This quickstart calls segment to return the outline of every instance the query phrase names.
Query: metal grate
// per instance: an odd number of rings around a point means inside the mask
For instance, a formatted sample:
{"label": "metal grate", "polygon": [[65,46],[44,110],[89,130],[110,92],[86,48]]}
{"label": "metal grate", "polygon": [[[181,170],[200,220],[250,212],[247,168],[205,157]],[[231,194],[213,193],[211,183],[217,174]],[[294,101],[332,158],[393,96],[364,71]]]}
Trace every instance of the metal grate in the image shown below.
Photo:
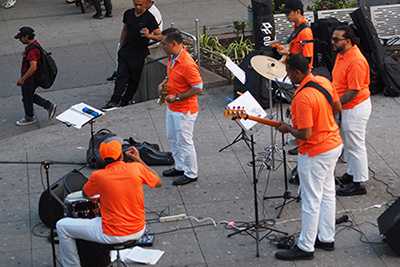
{"label": "metal grate", "polygon": [[[276,33],[276,40],[278,43],[285,44],[290,35],[293,31],[293,23],[288,22],[285,15],[283,14],[276,14],[275,13],[274,18]],[[309,12],[304,12],[304,15],[307,20],[310,24],[314,22],[314,14],[315,13],[307,11]]]}
{"label": "metal grate", "polygon": [[393,37],[400,36],[400,4],[394,5],[370,6],[371,12],[371,19],[373,23],[380,38],[389,38]]}
{"label": "metal grate", "polygon": [[320,10],[317,12],[318,18],[318,19],[322,19],[329,18],[333,17],[337,19],[341,22],[347,22],[348,24],[352,23],[352,18],[351,20],[350,13],[351,13],[357,9],[358,8],[348,8],[346,9],[342,9],[324,10]]}

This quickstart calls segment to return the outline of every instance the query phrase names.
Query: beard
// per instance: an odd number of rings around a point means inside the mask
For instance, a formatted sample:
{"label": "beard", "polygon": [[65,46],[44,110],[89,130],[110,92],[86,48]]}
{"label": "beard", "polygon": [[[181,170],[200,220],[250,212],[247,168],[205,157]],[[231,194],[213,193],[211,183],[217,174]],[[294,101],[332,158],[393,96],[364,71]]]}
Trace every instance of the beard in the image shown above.
{"label": "beard", "polygon": [[336,45],[333,45],[333,51],[339,53],[340,53],[344,50],[345,46],[344,44],[340,46]]}

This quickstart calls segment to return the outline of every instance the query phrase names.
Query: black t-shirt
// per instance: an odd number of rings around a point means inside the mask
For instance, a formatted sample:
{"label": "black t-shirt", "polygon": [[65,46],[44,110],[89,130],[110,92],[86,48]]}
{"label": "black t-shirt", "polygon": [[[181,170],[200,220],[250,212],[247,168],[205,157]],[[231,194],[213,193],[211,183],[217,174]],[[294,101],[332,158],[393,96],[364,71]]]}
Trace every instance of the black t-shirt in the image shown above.
{"label": "black t-shirt", "polygon": [[123,21],[127,26],[127,32],[124,43],[121,48],[120,53],[132,55],[140,55],[145,56],[149,55],[148,45],[149,43],[149,39],[145,37],[141,37],[140,32],[141,28],[147,28],[150,33],[158,28],[158,24],[156,20],[152,14],[146,10],[143,14],[138,17],[135,14],[135,9],[133,8],[126,11],[123,16]]}

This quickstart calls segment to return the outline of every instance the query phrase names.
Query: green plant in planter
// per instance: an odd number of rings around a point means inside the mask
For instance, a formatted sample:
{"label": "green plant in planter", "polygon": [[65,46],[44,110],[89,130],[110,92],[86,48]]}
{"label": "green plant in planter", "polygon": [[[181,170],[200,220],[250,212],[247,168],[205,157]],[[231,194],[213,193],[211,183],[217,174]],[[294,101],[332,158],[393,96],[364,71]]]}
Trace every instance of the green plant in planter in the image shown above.
{"label": "green plant in planter", "polygon": [[312,6],[308,5],[307,8],[308,11],[314,11],[332,9],[351,8],[357,7],[357,1],[355,0],[316,0]]}
{"label": "green plant in planter", "polygon": [[244,31],[246,26],[244,22],[234,21],[234,33],[235,33],[237,38],[239,38],[240,35],[244,36]]}

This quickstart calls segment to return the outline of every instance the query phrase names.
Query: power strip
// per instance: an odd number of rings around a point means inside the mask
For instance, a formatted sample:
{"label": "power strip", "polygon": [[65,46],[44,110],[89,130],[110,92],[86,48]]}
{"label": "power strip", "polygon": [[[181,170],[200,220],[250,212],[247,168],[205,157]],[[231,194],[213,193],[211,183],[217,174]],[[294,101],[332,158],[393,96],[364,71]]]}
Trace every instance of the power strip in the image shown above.
{"label": "power strip", "polygon": [[139,246],[152,246],[154,241],[154,233],[145,233],[136,241],[136,245]]}
{"label": "power strip", "polygon": [[185,214],[181,214],[177,215],[174,215],[162,217],[159,218],[159,220],[161,223],[166,222],[170,222],[183,220],[187,219],[187,215]]}

